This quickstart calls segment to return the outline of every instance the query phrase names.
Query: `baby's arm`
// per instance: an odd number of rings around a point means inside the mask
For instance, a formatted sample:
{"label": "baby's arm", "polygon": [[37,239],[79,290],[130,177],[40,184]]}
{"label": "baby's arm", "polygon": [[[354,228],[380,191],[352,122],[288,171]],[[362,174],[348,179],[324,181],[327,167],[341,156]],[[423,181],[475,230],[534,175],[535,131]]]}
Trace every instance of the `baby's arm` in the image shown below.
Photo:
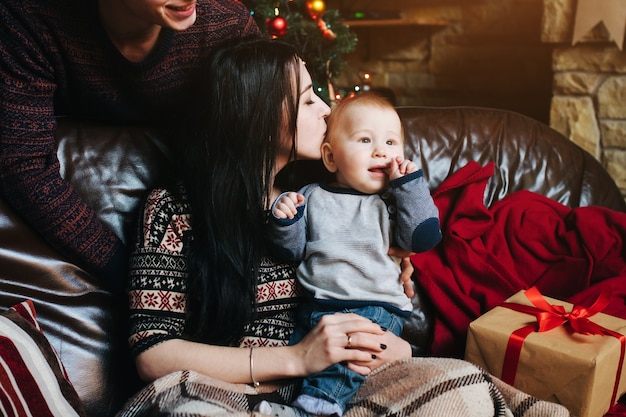
{"label": "baby's arm", "polygon": [[402,176],[391,182],[391,191],[394,195],[396,200],[396,223],[395,230],[396,242],[401,248],[415,252],[424,252],[435,246],[443,237],[440,229],[438,209],[432,198],[422,170],[418,170]]}
{"label": "baby's arm", "polygon": [[400,156],[396,156],[391,162],[389,166],[386,170],[386,172],[389,177],[390,181],[392,181],[403,176],[414,172],[418,170],[417,165],[412,161],[404,158]]}
{"label": "baby's arm", "polygon": [[304,216],[305,199],[304,195],[296,192],[287,192],[280,195],[275,201],[272,206],[267,227],[271,253],[279,259],[288,262],[296,262],[301,260],[304,255],[306,243],[306,226]]}

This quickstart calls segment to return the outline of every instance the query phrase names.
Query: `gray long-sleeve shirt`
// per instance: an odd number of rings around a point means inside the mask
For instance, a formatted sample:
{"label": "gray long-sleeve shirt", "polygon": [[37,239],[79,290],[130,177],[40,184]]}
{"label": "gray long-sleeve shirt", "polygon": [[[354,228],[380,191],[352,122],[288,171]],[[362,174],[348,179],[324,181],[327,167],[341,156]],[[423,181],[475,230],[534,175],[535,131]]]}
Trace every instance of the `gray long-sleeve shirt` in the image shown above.
{"label": "gray long-sleeve shirt", "polygon": [[412,311],[411,300],[406,296],[399,278],[401,269],[397,260],[388,255],[389,247],[396,246],[415,252],[423,252],[435,246],[441,239],[438,211],[420,170],[391,182],[389,189],[385,193],[368,195],[349,189],[334,188],[323,184],[308,185],[299,191],[307,198],[293,219],[281,219],[271,216],[270,227],[270,237],[279,250],[279,256],[289,261],[301,261],[296,274],[301,284],[315,299],[350,301],[357,300],[390,305],[402,311]]}

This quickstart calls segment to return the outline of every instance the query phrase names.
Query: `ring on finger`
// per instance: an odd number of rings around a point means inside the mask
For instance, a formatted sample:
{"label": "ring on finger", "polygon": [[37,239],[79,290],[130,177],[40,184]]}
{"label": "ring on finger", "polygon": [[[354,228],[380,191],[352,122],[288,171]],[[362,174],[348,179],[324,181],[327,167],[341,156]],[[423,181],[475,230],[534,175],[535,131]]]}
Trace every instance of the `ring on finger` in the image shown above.
{"label": "ring on finger", "polygon": [[346,335],[347,337],[347,346],[345,347],[350,348],[351,348],[352,344],[351,343],[351,335]]}

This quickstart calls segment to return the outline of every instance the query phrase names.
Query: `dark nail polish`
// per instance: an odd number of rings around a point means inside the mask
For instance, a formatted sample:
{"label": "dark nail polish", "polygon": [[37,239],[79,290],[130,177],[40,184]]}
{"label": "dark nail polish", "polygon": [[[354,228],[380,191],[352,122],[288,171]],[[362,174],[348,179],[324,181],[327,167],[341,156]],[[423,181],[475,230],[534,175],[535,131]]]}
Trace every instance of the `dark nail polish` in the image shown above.
{"label": "dark nail polish", "polygon": [[380,326],[381,328],[384,332],[388,331],[388,328],[384,327],[385,326]]}
{"label": "dark nail polish", "polygon": [[388,347],[387,346],[386,344],[382,344],[381,342],[380,347],[383,351],[384,350]]}
{"label": "dark nail polish", "polygon": [[374,361],[377,357],[375,354],[372,354],[371,357]]}

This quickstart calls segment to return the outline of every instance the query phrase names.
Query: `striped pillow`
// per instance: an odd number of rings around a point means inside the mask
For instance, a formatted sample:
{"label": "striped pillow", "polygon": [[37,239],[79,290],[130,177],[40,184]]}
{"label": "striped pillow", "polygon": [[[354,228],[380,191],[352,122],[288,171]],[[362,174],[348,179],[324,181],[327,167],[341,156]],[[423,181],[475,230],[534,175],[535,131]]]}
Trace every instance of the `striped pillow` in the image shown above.
{"label": "striped pillow", "polygon": [[40,417],[55,416],[82,416],[86,415],[78,395],[70,382],[66,372],[56,352],[45,336],[36,319],[36,313],[32,301],[27,300],[0,314],[0,415],[9,417],[36,416]]}

